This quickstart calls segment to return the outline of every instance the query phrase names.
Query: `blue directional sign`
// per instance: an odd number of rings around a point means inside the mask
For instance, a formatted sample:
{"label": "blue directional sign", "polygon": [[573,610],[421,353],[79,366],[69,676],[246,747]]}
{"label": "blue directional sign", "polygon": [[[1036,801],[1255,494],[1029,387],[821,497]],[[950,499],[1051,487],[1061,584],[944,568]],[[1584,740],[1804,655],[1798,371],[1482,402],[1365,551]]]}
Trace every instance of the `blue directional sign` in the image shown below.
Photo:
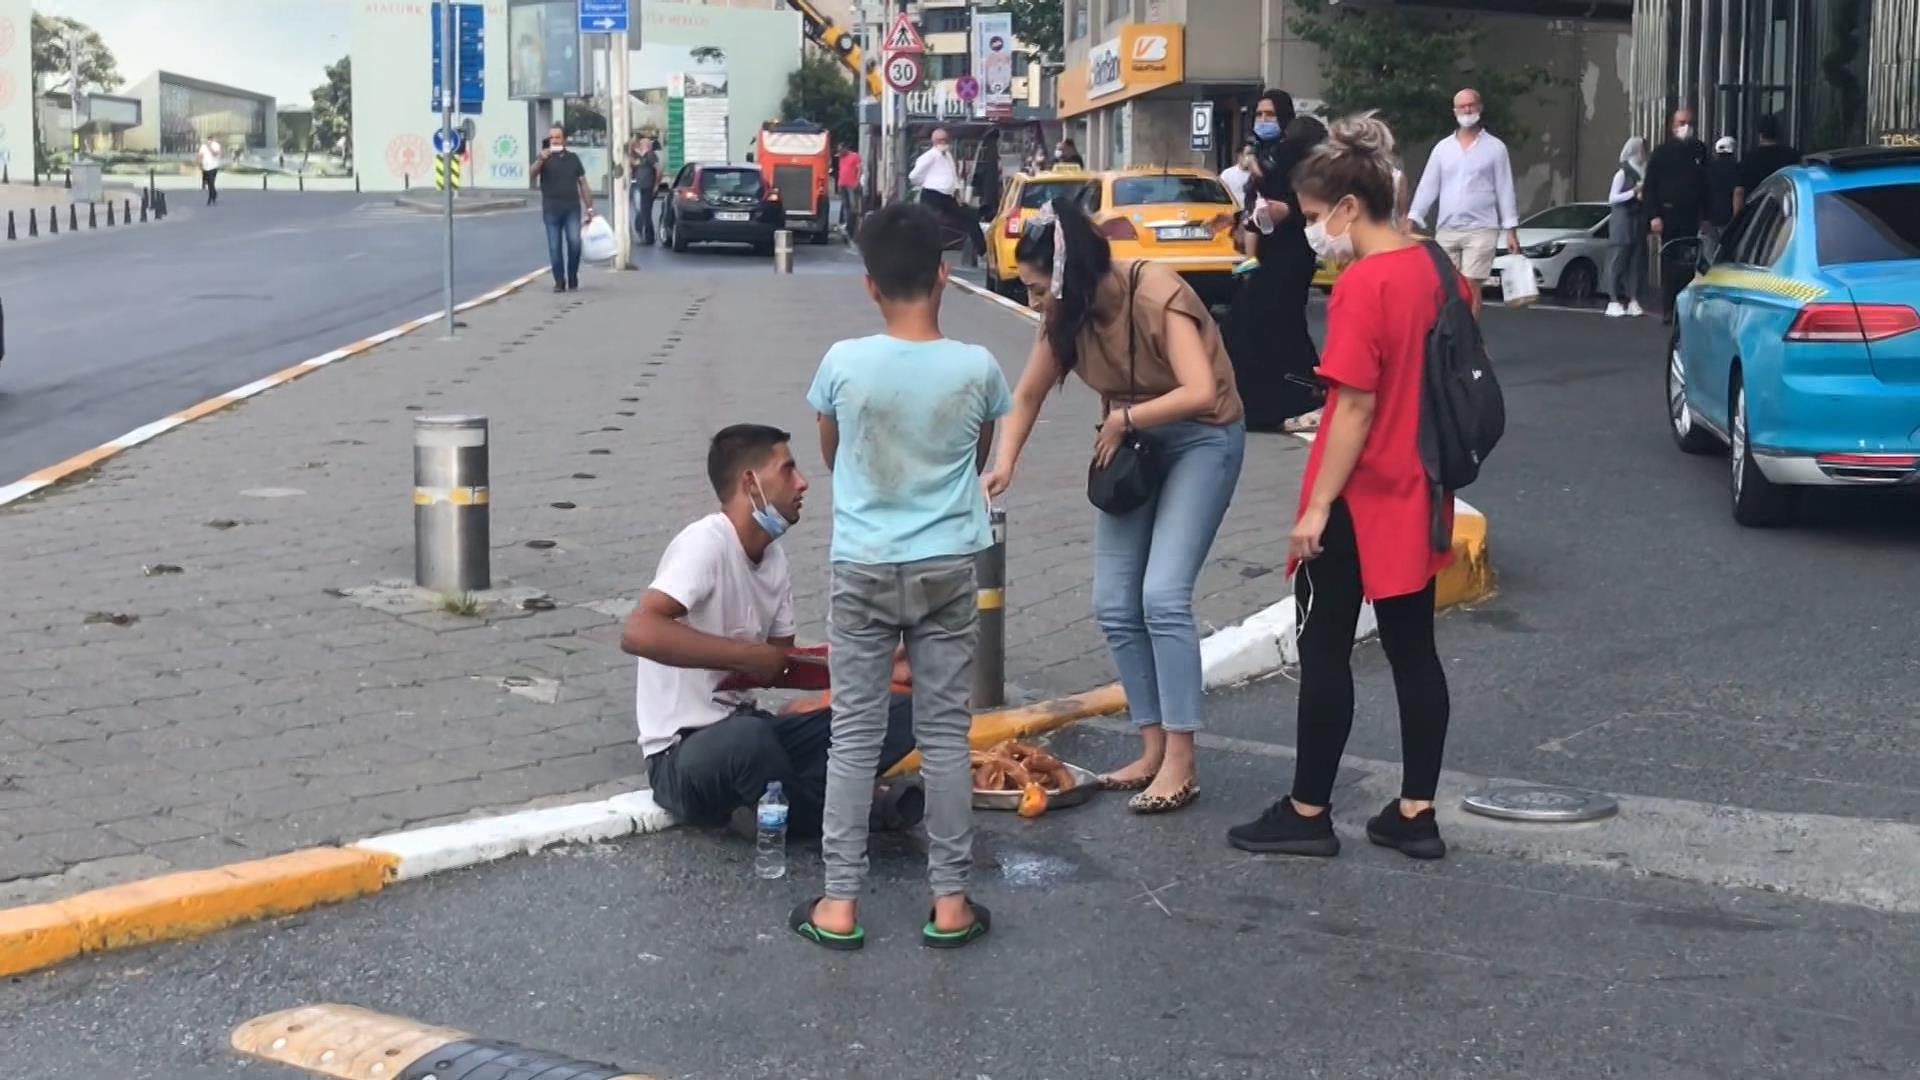
{"label": "blue directional sign", "polygon": [[[436,154],[444,154],[451,153],[455,155],[461,154],[464,148],[464,138],[460,128],[455,128],[450,131],[440,130],[434,130],[432,138],[432,143]],[[449,135],[451,136],[449,149]]]}
{"label": "blue directional sign", "polygon": [[[468,114],[482,113],[485,94],[485,7],[477,3],[455,3],[457,55],[455,60],[457,81],[456,111]],[[445,52],[441,38],[442,14],[438,0],[430,6],[432,29],[432,112],[441,112],[444,80],[443,59]]]}
{"label": "blue directional sign", "polygon": [[630,24],[630,0],[579,0],[579,30],[584,33],[628,33]]}

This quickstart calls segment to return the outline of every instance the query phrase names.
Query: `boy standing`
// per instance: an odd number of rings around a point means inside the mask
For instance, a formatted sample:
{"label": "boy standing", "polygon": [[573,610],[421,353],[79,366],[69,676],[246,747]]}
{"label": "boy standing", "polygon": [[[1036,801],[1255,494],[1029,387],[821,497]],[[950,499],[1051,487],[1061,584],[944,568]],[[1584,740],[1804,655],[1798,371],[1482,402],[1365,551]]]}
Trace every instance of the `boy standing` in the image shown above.
{"label": "boy standing", "polygon": [[867,271],[867,288],[885,320],[885,334],[839,342],[827,352],[807,398],[818,414],[823,456],[835,476],[829,635],[834,709],[824,823],[825,897],[797,906],[788,920],[795,933],[831,949],[858,949],[865,939],[855,911],[868,867],[868,822],[875,770],[886,732],[890,674],[896,645],[903,641],[914,674],[913,729],[922,753],[933,911],[923,930],[923,944],[944,949],[964,945],[989,931],[989,913],[965,895],[971,860],[970,694],[976,619],[974,556],[992,543],[987,510],[977,478],[991,448],[994,422],[1011,409],[1011,393],[997,361],[986,349],[944,338],[937,319],[946,278],[939,217],[923,206],[896,203],[866,218],[858,238]]}

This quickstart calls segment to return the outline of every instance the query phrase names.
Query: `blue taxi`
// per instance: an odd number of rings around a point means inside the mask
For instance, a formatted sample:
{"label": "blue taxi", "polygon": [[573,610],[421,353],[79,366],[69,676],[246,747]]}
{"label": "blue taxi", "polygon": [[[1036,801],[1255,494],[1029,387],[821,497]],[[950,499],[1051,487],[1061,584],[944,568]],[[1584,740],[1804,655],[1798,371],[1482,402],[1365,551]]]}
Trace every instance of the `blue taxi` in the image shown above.
{"label": "blue taxi", "polygon": [[1800,491],[1811,486],[1920,486],[1920,149],[1867,148],[1812,155],[1803,165],[1782,170],[1757,188],[1717,245],[1700,243],[1695,276],[1679,298],[1667,365],[1666,394],[1670,432],[1686,453],[1730,452],[1730,491],[1734,520],[1749,526],[1779,525],[1793,518]]}

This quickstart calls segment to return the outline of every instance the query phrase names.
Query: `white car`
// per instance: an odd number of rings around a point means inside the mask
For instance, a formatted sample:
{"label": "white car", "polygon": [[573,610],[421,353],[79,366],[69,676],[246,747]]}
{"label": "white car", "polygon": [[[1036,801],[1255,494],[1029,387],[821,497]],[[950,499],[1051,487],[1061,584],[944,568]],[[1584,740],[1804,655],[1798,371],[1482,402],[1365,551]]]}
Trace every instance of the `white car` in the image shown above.
{"label": "white car", "polygon": [[[1611,255],[1608,244],[1609,208],[1606,203],[1572,203],[1548,208],[1521,221],[1518,231],[1522,254],[1532,263],[1539,288],[1570,302],[1587,302],[1600,293]],[[1498,242],[1498,255],[1508,253],[1504,236]]]}

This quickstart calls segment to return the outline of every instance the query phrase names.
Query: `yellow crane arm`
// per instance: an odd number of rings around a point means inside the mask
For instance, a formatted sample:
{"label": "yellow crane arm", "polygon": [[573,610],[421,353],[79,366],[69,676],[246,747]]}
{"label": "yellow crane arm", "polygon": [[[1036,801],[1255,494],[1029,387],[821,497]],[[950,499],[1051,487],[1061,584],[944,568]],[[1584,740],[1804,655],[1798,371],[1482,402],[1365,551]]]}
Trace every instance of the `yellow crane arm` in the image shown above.
{"label": "yellow crane arm", "polygon": [[822,13],[808,0],[787,0],[788,6],[802,16],[807,37],[829,52],[858,79],[864,78],[870,95],[876,98],[881,96],[881,81],[877,72],[866,70],[865,58],[855,36]]}

